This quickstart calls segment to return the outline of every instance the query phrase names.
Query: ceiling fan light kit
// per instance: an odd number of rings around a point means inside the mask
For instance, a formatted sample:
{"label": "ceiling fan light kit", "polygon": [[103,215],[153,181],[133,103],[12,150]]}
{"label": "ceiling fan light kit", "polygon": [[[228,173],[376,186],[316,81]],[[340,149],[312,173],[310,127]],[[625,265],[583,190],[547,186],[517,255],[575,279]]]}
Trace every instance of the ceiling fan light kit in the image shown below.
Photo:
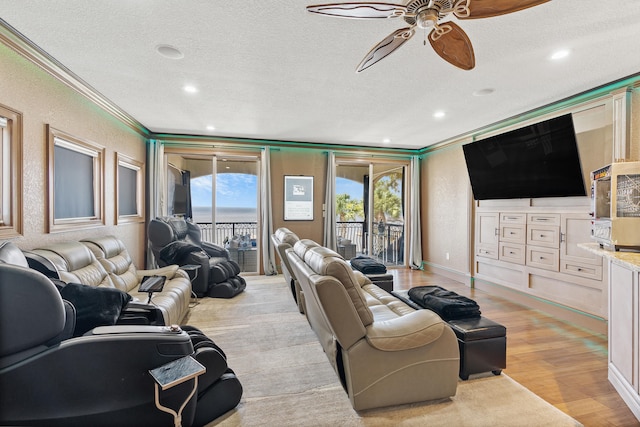
{"label": "ceiling fan light kit", "polygon": [[472,70],[475,66],[475,57],[470,39],[460,26],[451,21],[444,21],[451,14],[460,20],[493,17],[518,11],[545,3],[551,0],[411,0],[406,5],[389,3],[367,2],[335,3],[306,6],[307,11],[317,14],[345,18],[360,19],[402,18],[411,26],[397,30],[385,38],[371,49],[356,68],[357,73],[363,71],[395,51],[413,36],[417,27],[428,33],[427,38],[435,52],[446,61],[463,70]]}

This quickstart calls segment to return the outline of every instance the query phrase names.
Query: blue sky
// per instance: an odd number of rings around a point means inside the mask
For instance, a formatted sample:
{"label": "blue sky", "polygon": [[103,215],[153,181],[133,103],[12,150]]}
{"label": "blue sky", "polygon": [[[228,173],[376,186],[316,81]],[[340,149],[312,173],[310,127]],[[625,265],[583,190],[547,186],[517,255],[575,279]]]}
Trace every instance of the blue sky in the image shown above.
{"label": "blue sky", "polygon": [[[255,208],[257,205],[257,175],[226,173],[217,175],[216,202],[219,207],[251,207]],[[212,193],[212,175],[191,179],[192,206],[210,206]],[[352,199],[362,199],[363,184],[343,178],[336,178],[336,190],[338,194],[346,193],[350,195]]]}
{"label": "blue sky", "polygon": [[352,199],[358,200],[363,200],[363,184],[361,183],[343,178],[337,177],[336,180],[336,194],[341,194],[346,193],[350,195]]}
{"label": "blue sky", "polygon": [[[244,207],[255,208],[257,205],[257,175],[227,173],[217,174],[216,197],[216,203],[218,207]],[[191,180],[192,206],[210,206],[212,202],[212,175],[198,177]]]}

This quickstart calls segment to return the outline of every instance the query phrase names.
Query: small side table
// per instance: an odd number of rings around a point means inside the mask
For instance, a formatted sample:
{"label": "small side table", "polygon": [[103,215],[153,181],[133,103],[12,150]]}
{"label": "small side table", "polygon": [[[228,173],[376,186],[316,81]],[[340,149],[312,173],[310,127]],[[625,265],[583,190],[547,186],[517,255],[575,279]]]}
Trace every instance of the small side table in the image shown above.
{"label": "small side table", "polygon": [[[174,416],[174,423],[175,427],[182,427],[182,412],[186,405],[196,392],[198,384],[198,376],[206,372],[206,368],[191,356],[186,356],[149,371],[155,382],[155,403],[157,408]],[[162,405],[159,400],[159,395],[160,389],[166,390],[191,379],[194,379],[193,389],[177,411]]]}
{"label": "small side table", "polygon": [[[188,275],[192,284],[195,280],[197,278],[199,269],[200,269],[201,265],[195,264],[185,264],[187,265],[180,266],[180,269],[184,270]],[[194,293],[196,292],[191,291],[192,301],[193,299],[194,306],[198,304],[197,297],[198,296]]]}

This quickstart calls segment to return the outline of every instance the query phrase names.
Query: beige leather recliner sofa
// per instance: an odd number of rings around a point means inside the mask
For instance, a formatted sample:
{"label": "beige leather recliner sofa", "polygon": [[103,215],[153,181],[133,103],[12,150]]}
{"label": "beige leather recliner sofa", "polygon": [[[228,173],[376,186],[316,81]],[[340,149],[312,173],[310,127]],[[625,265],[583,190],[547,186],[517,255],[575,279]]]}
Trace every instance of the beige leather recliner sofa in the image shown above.
{"label": "beige leather recliner sofa", "polygon": [[281,270],[286,282],[291,288],[294,299],[298,305],[300,313],[304,313],[304,295],[290,265],[286,252],[287,249],[293,248],[296,242],[300,240],[298,236],[287,228],[283,227],[275,231],[271,236],[271,240],[281,261]]}
{"label": "beige leather recliner sofa", "polygon": [[100,286],[116,288],[131,295],[134,302],[146,303],[148,299],[148,294],[137,291],[143,277],[147,275],[164,275],[166,279],[162,292],[154,293],[151,302],[162,313],[164,325],[181,324],[188,313],[191,294],[191,284],[188,274],[176,266],[168,266],[160,269],[150,270],[137,270],[127,250],[122,242],[114,236],[105,236],[85,240],[81,242],[71,241],[56,243],[29,251],[25,254],[28,258],[34,254],[43,258],[49,262],[49,267],[55,268],[55,272],[61,280],[68,283],[72,282],[92,286]]}
{"label": "beige leather recliner sofa", "polygon": [[456,394],[459,366],[459,352],[456,336],[449,326],[435,313],[429,310],[415,310],[374,284],[365,276],[351,268],[339,254],[307,239],[303,239],[286,251],[289,262],[305,296],[305,311],[311,327],[318,336],[326,354],[343,383],[353,407],[358,410],[451,397]]}

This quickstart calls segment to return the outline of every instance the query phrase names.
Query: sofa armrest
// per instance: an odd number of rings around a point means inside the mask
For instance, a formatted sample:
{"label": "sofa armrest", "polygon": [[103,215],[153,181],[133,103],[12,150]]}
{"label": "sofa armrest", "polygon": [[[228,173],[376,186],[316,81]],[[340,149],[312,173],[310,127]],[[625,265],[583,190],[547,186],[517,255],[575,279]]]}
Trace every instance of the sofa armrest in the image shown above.
{"label": "sofa armrest", "polygon": [[180,266],[173,264],[175,265],[170,265],[163,267],[155,269],[143,270],[136,270],[136,276],[139,282],[141,281],[144,276],[151,276],[156,275],[161,276],[165,276],[167,280],[171,280],[176,274]]}
{"label": "sofa armrest", "polygon": [[117,325],[166,325],[162,311],[156,306],[152,304],[148,304],[133,300],[132,299],[121,312],[120,316],[117,321]]}
{"label": "sofa armrest", "polygon": [[393,319],[381,321],[375,321],[367,327],[366,340],[375,348],[384,351],[400,351],[417,348],[431,343],[438,339],[442,334],[444,329],[448,327],[440,317],[435,313],[429,310],[423,309]]}

